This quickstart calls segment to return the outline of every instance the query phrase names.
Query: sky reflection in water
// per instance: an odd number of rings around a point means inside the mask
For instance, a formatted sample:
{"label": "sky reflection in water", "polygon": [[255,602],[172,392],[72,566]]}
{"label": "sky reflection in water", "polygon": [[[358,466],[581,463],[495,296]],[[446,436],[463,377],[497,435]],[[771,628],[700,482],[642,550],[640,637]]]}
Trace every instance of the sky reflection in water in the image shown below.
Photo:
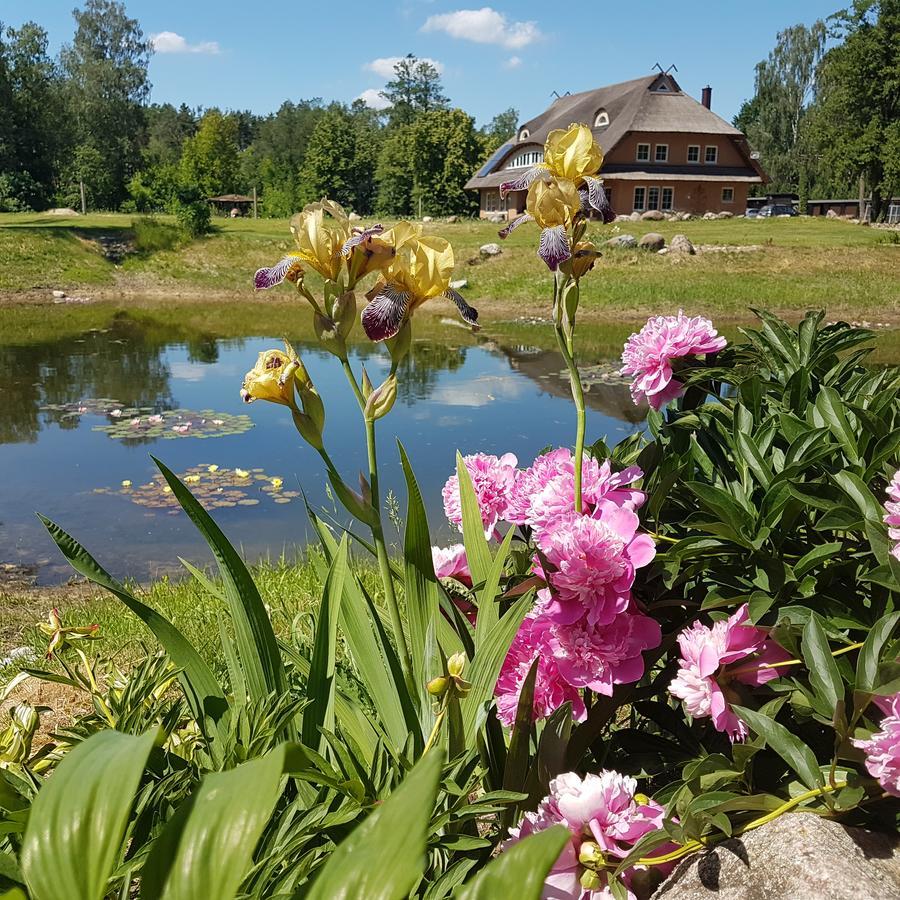
{"label": "sky reflection in water", "polygon": [[[208,551],[186,516],[134,505],[125,496],[96,494],[96,487],[119,491],[122,480],[146,485],[157,472],[148,454],[156,454],[177,473],[201,464],[250,470],[256,468],[284,480],[284,491],[302,485],[315,508],[332,506],[325,489],[324,468],[317,454],[300,440],[285,409],[265,402],[244,407],[238,395],[242,375],[252,366],[258,352],[279,344],[270,338],[202,339],[173,343],[124,316],[109,328],[54,342],[0,348],[0,563],[37,564],[41,583],[64,581],[71,574],[33,514],[38,509],[72,532],[114,575],[141,579],[178,568],[177,555],[207,563]],[[406,505],[396,448],[398,438],[408,450],[424,494],[435,537],[446,543],[454,538],[442,516],[440,489],[453,468],[455,452],[515,453],[525,465],[545,446],[571,443],[575,422],[567,382],[559,376],[564,365],[556,352],[519,344],[497,332],[475,338],[449,327],[444,340],[415,342],[412,360],[401,374],[399,399],[389,417],[378,424],[384,492],[391,491]],[[241,434],[204,438],[116,440],[91,428],[115,421],[93,410],[74,416],[41,407],[76,403],[88,398],[109,398],[157,412],[182,408],[251,416],[255,427]],[[327,405],[326,444],[351,486],[366,463],[361,420],[338,363],[305,339],[295,343]],[[301,498],[278,504],[266,501],[213,511],[226,533],[252,559],[291,551],[310,536]],[[588,393],[588,439],[606,436],[614,443],[641,426],[642,417],[622,384],[595,384]],[[364,358],[373,382],[378,384],[389,366],[383,350],[361,343],[351,355],[355,370]],[[397,531],[389,524],[389,540],[398,540]],[[595,352],[585,363],[602,361]]]}

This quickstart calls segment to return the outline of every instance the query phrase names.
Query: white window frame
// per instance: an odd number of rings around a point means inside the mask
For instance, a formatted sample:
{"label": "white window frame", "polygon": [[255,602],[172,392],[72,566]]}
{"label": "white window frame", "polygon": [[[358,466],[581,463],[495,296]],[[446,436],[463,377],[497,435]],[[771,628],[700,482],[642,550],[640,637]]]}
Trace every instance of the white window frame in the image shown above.
{"label": "white window frame", "polygon": [[[656,144],[654,150],[654,162],[668,162],[669,154],[669,144]],[[661,148],[664,148],[664,158],[660,159],[659,156],[659,152]]]}
{"label": "white window frame", "polygon": [[[705,148],[704,159],[704,163],[707,164],[713,165],[717,164],[718,158],[718,145],[706,145]],[[714,150],[712,160],[709,159],[709,151]]]}
{"label": "white window frame", "polygon": [[[647,190],[645,186],[635,186],[633,194],[633,207],[634,211],[645,211],[647,207],[646,206]],[[638,191],[641,191],[641,204],[638,206]]]}
{"label": "white window frame", "polygon": [[[722,188],[721,202],[724,203],[732,204],[735,202],[734,187],[727,186]],[[730,192],[730,197],[726,199],[725,192]]]}
{"label": "white window frame", "polygon": [[491,213],[501,211],[500,206],[500,200],[499,189],[486,189],[484,193],[484,211]]}
{"label": "white window frame", "polygon": [[543,161],[543,150],[537,150],[525,151],[513,156],[510,161],[504,168],[508,169],[527,168],[538,164]]}
{"label": "white window frame", "polygon": [[595,115],[594,122],[594,128],[608,126],[610,123],[608,112],[604,109],[599,109]]}
{"label": "white window frame", "polygon": [[524,128],[519,132],[519,138],[518,138],[520,142],[526,140],[530,137],[530,133],[528,129]]}
{"label": "white window frame", "polygon": [[[674,188],[666,186],[667,187],[662,187],[660,197],[660,210],[665,211],[670,211],[674,209]],[[666,206],[666,192],[669,192],[669,202]]]}
{"label": "white window frame", "polygon": [[[688,145],[687,150],[687,162],[690,164],[699,164],[701,161],[700,155],[701,147],[700,145]],[[696,159],[691,161],[690,155],[692,149],[696,151]]]}
{"label": "white window frame", "polygon": [[[638,143],[636,149],[636,162],[649,162],[651,157],[650,158],[651,144],[649,143]],[[646,157],[644,158],[641,157],[641,148],[646,147]]]}
{"label": "white window frame", "polygon": [[[657,185],[649,185],[647,191],[647,195],[646,206],[647,210],[660,210],[661,194],[661,188]],[[651,201],[651,195],[652,191],[656,193],[655,206]]]}

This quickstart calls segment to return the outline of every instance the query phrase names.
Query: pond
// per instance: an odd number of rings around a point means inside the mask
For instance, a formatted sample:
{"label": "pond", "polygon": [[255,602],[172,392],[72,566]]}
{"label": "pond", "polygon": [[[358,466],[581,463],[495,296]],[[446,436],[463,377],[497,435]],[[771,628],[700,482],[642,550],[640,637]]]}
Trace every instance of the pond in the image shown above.
{"label": "pond", "polygon": [[[261,350],[278,346],[282,326],[302,357],[327,406],[326,444],[350,485],[366,464],[361,420],[337,360],[321,351],[302,320],[219,325],[212,309],[194,316],[200,325],[161,321],[113,310],[74,329],[33,322],[28,330],[4,327],[0,340],[0,565],[23,567],[41,583],[61,582],[72,575],[34,515],[39,510],[76,536],[114,575],[142,580],[179,569],[178,556],[205,563],[210,559],[203,541],[163,487],[149,454],[157,455],[198,493],[229,537],[250,560],[296,551],[310,536],[300,487],[314,508],[334,511],[320,457],[298,437],[285,408],[260,402],[247,406],[238,398],[241,381]],[[548,323],[487,327],[475,336],[449,323],[423,320],[408,364],[402,368],[398,400],[391,414],[378,425],[384,491],[397,497],[401,517],[406,497],[395,444],[398,439],[408,450],[425,498],[436,539],[453,540],[442,513],[440,490],[454,466],[455,452],[515,453],[525,465],[545,446],[572,442],[574,422],[569,389]],[[643,413],[633,405],[626,385],[608,376],[629,326],[585,331],[582,359],[588,370],[588,436],[615,442],[642,427]],[[373,382],[379,384],[389,365],[383,348],[359,342],[350,357],[356,371],[364,360]],[[389,539],[397,541],[400,533],[391,525]]]}

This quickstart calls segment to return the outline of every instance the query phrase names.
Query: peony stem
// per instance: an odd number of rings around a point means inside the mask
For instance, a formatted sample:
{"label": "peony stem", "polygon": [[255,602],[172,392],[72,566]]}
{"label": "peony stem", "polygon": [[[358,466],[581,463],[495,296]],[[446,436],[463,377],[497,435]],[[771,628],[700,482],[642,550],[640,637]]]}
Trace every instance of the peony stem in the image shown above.
{"label": "peony stem", "polygon": [[[779,662],[762,664],[757,665],[753,664],[730,670],[731,675],[740,674],[746,672],[764,669],[774,669],[791,666],[801,665],[805,662],[801,659],[796,658]],[[836,657],[860,648],[864,645],[860,642],[846,646],[832,652],[831,656]]]}

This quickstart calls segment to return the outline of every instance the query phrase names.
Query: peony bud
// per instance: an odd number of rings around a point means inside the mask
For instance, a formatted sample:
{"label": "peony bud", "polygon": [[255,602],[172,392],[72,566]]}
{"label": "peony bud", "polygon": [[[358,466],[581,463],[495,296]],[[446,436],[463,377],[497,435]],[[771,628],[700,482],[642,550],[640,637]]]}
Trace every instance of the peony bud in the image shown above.
{"label": "peony bud", "polygon": [[394,404],[397,394],[397,380],[395,375],[391,374],[380,386],[373,391],[366,401],[364,412],[365,420],[372,421],[380,419],[389,413]]}
{"label": "peony bud", "polygon": [[589,869],[585,869],[580,878],[580,884],[585,890],[592,891],[599,891],[602,886],[602,881],[599,874]]}
{"label": "peony bud", "polygon": [[602,851],[598,844],[590,841],[585,841],[579,850],[579,863],[592,869],[602,868],[605,864],[604,856]]}

